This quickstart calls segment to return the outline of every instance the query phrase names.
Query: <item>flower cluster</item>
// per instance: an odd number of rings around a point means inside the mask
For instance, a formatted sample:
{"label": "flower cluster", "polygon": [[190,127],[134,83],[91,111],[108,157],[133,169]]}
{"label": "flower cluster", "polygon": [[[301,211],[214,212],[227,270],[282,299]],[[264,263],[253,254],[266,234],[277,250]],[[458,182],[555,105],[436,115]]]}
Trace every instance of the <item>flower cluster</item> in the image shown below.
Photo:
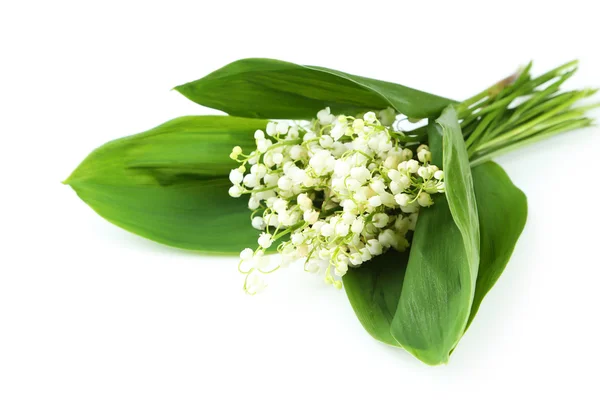
{"label": "flower cluster", "polygon": [[[368,112],[358,117],[331,114],[328,107],[318,113],[316,119],[305,126],[286,122],[269,122],[265,131],[255,131],[256,149],[246,155],[238,145],[232,150],[231,158],[241,163],[240,167],[232,170],[229,177],[233,185],[228,192],[233,198],[249,194],[248,207],[253,210],[251,221],[253,227],[261,231],[256,249],[245,249],[241,252],[240,271],[246,275],[244,289],[253,295],[265,286],[261,276],[299,259],[304,259],[304,270],[314,272],[324,270],[326,282],[340,289],[342,284],[340,279],[350,267],[356,267],[391,248],[402,251],[409,246],[407,235],[410,230],[414,230],[419,209],[433,204],[431,195],[444,191],[443,172],[430,163],[431,153],[426,145],[401,147],[405,139],[403,133],[392,128],[396,115],[392,109],[376,112]],[[281,262],[271,269],[264,252],[276,246]]]}

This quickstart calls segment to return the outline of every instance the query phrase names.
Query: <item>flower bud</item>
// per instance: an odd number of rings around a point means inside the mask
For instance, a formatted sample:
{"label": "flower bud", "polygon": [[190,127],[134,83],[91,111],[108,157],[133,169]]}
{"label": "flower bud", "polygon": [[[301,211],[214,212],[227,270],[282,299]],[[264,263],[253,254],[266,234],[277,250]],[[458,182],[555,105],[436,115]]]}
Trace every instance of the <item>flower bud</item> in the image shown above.
{"label": "flower bud", "polygon": [[259,246],[266,249],[270,247],[272,245],[273,241],[272,239],[272,235],[264,232],[260,234],[258,241]]}
{"label": "flower bud", "polygon": [[249,248],[245,248],[245,249],[241,251],[240,256],[241,260],[246,261],[247,261],[251,260],[254,255],[254,251],[253,250]]}
{"label": "flower bud", "polygon": [[342,222],[341,222],[335,225],[335,233],[337,236],[344,237],[348,235],[349,231],[349,225]]}
{"label": "flower bud", "polygon": [[351,169],[350,174],[352,178],[357,180],[361,185],[365,183],[366,183],[367,180],[371,178],[371,173],[366,167],[362,166],[360,167],[355,167]]}
{"label": "flower bud", "polygon": [[258,216],[252,219],[252,224],[253,228],[260,230],[261,230],[265,229],[266,225],[262,217]]}
{"label": "flower bud", "polygon": [[283,158],[283,154],[279,153],[274,153],[272,157],[272,160],[275,165],[278,165],[282,163],[284,156]]}
{"label": "flower bud", "polygon": [[417,174],[423,178],[425,180],[427,180],[431,178],[431,171],[426,167],[419,167]]}
{"label": "flower bud", "polygon": [[363,230],[365,226],[365,222],[364,221],[362,218],[358,218],[352,223],[351,227],[351,231],[356,234],[360,234]]}
{"label": "flower bud", "polygon": [[248,206],[250,210],[256,210],[260,205],[260,200],[255,196],[251,196],[248,202]]}
{"label": "flower bud", "polygon": [[337,276],[341,277],[341,276],[345,275],[348,270],[348,266],[347,263],[338,263],[340,264],[336,265],[334,272]]}
{"label": "flower bud", "polygon": [[368,202],[371,207],[377,207],[381,206],[382,202],[381,197],[377,195],[375,196],[373,196],[368,199]]}
{"label": "flower bud", "polygon": [[232,169],[230,172],[229,177],[230,182],[235,185],[241,183],[244,177],[242,172],[241,172],[237,169]]}
{"label": "flower bud", "polygon": [[276,132],[282,135],[288,134],[287,133],[289,128],[289,124],[286,122],[278,122],[276,126]]}
{"label": "flower bud", "polygon": [[269,122],[266,127],[266,133],[271,136],[272,136],[276,134],[276,123],[274,122]]}
{"label": "flower bud", "polygon": [[420,162],[425,163],[430,162],[432,158],[431,156],[431,152],[427,150],[422,150],[417,153],[417,156]]}
{"label": "flower bud", "polygon": [[284,177],[279,178],[277,182],[277,187],[278,185],[279,189],[286,191],[291,189],[292,187],[292,182],[290,178],[284,176]]}
{"label": "flower bud", "polygon": [[363,131],[365,124],[364,125],[364,120],[358,118],[354,120],[352,124],[352,129],[357,133],[359,133]]}
{"label": "flower bud", "polygon": [[434,203],[433,202],[430,195],[429,194],[425,192],[421,192],[418,197],[417,201],[420,206],[424,207],[428,207],[432,205]]}
{"label": "flower bud", "polygon": [[235,185],[230,188],[228,192],[231,197],[237,198],[241,196],[242,192],[242,188],[239,186]]}
{"label": "flower bud", "polygon": [[361,264],[362,264],[363,261],[359,252],[357,252],[351,254],[349,260],[352,265],[357,266]]}
{"label": "flower bud", "polygon": [[419,167],[419,163],[415,160],[411,159],[412,160],[408,160],[406,166],[407,166],[407,170],[411,173],[417,173]]}
{"label": "flower bud", "polygon": [[364,114],[364,119],[366,123],[373,124],[376,120],[376,116],[374,112],[371,111]]}
{"label": "flower bud", "polygon": [[304,153],[304,149],[302,146],[298,145],[294,145],[290,150],[290,156],[293,160],[297,160],[303,157]]}
{"label": "flower bud", "polygon": [[332,123],[335,119],[335,116],[331,115],[329,106],[317,113],[317,120],[318,118],[320,124],[323,125],[328,125]]}
{"label": "flower bud", "polygon": [[408,194],[403,193],[401,193],[394,196],[394,198],[399,205],[402,206],[407,206],[411,200],[411,199]]}
{"label": "flower bud", "polygon": [[387,225],[389,221],[389,217],[387,214],[383,213],[378,213],[373,216],[372,222],[374,226],[378,228],[382,228],[386,226]]}
{"label": "flower bud", "polygon": [[319,212],[315,210],[308,210],[304,212],[303,216],[304,220],[310,224],[314,224],[318,220],[319,216]]}
{"label": "flower bud", "polygon": [[319,144],[324,148],[331,148],[333,144],[334,140],[333,139],[330,135],[322,135],[319,140]]}
{"label": "flower bud", "polygon": [[333,235],[334,231],[334,227],[330,224],[328,223],[326,223],[321,227],[320,234],[325,237],[329,237]]}
{"label": "flower bud", "polygon": [[230,154],[230,158],[234,160],[237,160],[238,156],[242,153],[242,150],[240,146],[235,146]]}
{"label": "flower bud", "polygon": [[396,112],[393,108],[389,107],[385,109],[380,111],[379,114],[379,118],[382,125],[386,126],[390,126],[395,122],[396,116]]}
{"label": "flower bud", "polygon": [[374,239],[371,239],[367,241],[366,247],[368,251],[372,256],[376,256],[382,254],[383,250],[381,244],[378,240]]}

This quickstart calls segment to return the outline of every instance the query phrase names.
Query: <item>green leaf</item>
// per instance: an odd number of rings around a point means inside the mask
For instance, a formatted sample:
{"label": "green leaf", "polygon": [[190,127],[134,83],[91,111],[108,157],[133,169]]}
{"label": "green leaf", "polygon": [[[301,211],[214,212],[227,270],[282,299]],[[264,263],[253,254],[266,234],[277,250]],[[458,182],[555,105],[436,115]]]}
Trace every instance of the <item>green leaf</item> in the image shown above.
{"label": "green leaf", "polygon": [[423,118],[438,115],[442,109],[454,101],[397,84],[362,77],[320,67],[304,66],[282,61],[270,59],[251,58],[236,61],[198,80],[174,88],[194,102],[212,108],[224,111],[232,115],[257,118],[313,119],[319,110],[329,106],[334,114],[340,113],[352,115],[369,110],[385,109],[389,106],[411,118]]}
{"label": "green leaf", "polygon": [[[469,315],[467,327],[472,323],[483,299],[498,279],[508,262],[518,238],[524,227],[527,215],[527,203],[525,195],[512,183],[506,173],[497,164],[489,162],[472,169],[472,174],[477,201],[481,238],[480,242],[481,258],[471,310]],[[405,277],[408,252],[398,253],[390,251],[382,256],[377,257],[358,268],[351,268],[344,277],[344,286],[350,302],[359,320],[368,333],[376,339],[390,345],[402,347],[390,333],[391,323],[396,312]],[[441,282],[448,282],[442,273],[450,270],[445,270],[432,277],[428,277],[422,281]],[[420,216],[421,222],[428,219],[434,220],[439,228],[439,219],[430,217],[426,208]],[[452,254],[447,260],[457,262],[465,262],[465,254],[460,255]],[[457,227],[448,222],[454,231],[454,237],[458,237]],[[422,250],[424,254],[428,254],[426,245]],[[446,219],[450,210],[446,205]],[[423,228],[419,227],[419,233],[424,233]],[[435,207],[441,206],[437,199]],[[463,244],[457,240],[457,247]],[[446,246],[451,250],[453,246]]]}
{"label": "green leaf", "polygon": [[447,362],[450,351],[455,347],[463,333],[469,314],[475,282],[471,279],[470,268],[462,237],[453,219],[445,195],[435,196],[435,204],[429,208],[421,209],[411,247],[409,259],[398,307],[391,326],[392,336],[409,352],[425,363],[435,365]]}
{"label": "green leaf", "polygon": [[269,121],[252,119],[221,116],[188,116],[174,119],[151,130],[136,136],[135,146],[131,146],[127,155],[126,164],[128,168],[135,168],[156,170],[162,173],[172,171],[178,174],[188,173],[210,177],[227,177],[231,169],[240,165],[229,157],[234,146],[239,145],[248,153],[256,148],[253,134],[258,129],[264,129]]}
{"label": "green leaf", "polygon": [[228,157],[234,145],[250,148],[254,146],[253,135],[255,130],[265,126],[266,121],[222,116],[197,116],[174,119],[147,132],[110,142],[92,152],[79,166],[66,181],[86,203],[107,220],[129,231],[152,240],[176,247],[214,253],[235,253],[246,247],[256,247],[257,231],[252,228],[250,222],[250,212],[244,199],[233,199],[228,194],[229,182],[227,176],[230,169],[237,164]]}
{"label": "green leaf", "polygon": [[408,265],[398,307],[391,326],[392,336],[408,351],[427,364],[435,365],[447,362],[450,353],[461,338],[468,321],[473,300],[479,262],[479,226],[477,208],[467,153],[456,113],[452,107],[448,107],[429,129],[430,143],[435,165],[442,164],[445,173],[446,195],[435,196],[433,207],[421,209],[411,247]]}
{"label": "green leaf", "polygon": [[462,236],[471,268],[472,279],[476,280],[479,261],[479,251],[480,235],[476,201],[470,164],[467,151],[456,112],[453,107],[449,105],[436,121],[437,125],[436,132],[441,128],[443,141],[443,165],[445,186],[449,207],[455,222]]}
{"label": "green leaf", "polygon": [[363,264],[358,268],[350,268],[343,278],[343,282],[346,293],[353,309],[363,327],[373,338],[390,345],[400,347],[398,343],[391,335],[390,328],[397,307],[401,292],[408,259],[408,251],[400,253],[392,250]]}
{"label": "green leaf", "polygon": [[527,217],[527,199],[523,192],[514,185],[504,170],[498,165],[492,162],[488,162],[472,169],[475,193],[477,200],[481,237],[480,246],[481,250],[479,271],[478,273],[474,298],[469,318],[468,325],[473,321],[483,299],[501,275],[511,256],[518,239],[525,225]]}

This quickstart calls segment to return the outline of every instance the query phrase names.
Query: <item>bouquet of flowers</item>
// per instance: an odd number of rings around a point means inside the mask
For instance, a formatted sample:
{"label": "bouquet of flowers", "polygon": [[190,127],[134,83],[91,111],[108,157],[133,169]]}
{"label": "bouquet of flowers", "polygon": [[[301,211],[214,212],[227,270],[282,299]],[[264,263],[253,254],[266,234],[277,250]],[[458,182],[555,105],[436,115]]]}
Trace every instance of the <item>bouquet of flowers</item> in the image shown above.
{"label": "bouquet of flowers", "polygon": [[209,253],[238,255],[244,291],[254,295],[266,287],[265,279],[278,268],[293,264],[320,276],[328,285],[344,290],[361,324],[374,339],[403,348],[428,365],[445,364],[476,314],[483,299],[503,272],[527,219],[527,200],[499,165],[492,161],[496,156],[549,137],[592,124],[585,112],[600,104],[580,104],[596,90],[561,91],[561,85],[575,73],[577,62],[571,62],[533,78],[530,64],[467,100],[458,102],[404,86],[319,67],[298,65],[270,59],[244,59],[230,64],[200,79],[175,88],[195,103],[226,112],[229,116],[188,116],[175,119],[146,132],[107,143],[90,154],[66,181],[84,201],[106,220],[136,234],[167,245]]}

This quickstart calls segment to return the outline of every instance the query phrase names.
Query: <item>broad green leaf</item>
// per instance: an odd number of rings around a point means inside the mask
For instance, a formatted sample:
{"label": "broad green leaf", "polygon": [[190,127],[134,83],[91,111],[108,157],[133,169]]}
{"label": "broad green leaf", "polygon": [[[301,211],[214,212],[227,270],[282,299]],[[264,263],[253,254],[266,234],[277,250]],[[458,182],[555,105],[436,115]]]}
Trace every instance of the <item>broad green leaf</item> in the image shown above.
{"label": "broad green leaf", "polygon": [[255,130],[265,126],[266,121],[230,117],[198,116],[175,119],[147,132],[110,142],[92,152],[66,181],[89,206],[109,221],[131,232],[155,241],[180,248],[216,253],[235,253],[246,247],[256,247],[257,232],[250,226],[250,213],[244,198],[234,199],[228,195],[229,182],[227,176],[230,169],[236,165],[228,156],[233,146],[253,147],[253,134]]}
{"label": "broad green leaf", "polygon": [[468,323],[470,325],[478,310],[483,299],[501,275],[510,258],[519,237],[525,225],[527,217],[527,199],[523,192],[514,185],[504,170],[498,165],[492,162],[487,162],[472,169],[475,193],[477,199],[479,220],[481,234],[480,247],[481,251],[480,262],[473,303]]}
{"label": "broad green leaf", "polygon": [[248,153],[257,147],[252,136],[257,129],[264,129],[269,121],[252,119],[221,116],[188,116],[174,119],[151,130],[136,136],[135,146],[131,146],[127,154],[126,166],[130,168],[143,168],[155,170],[164,173],[174,170],[177,174],[189,173],[195,175],[218,177],[227,176],[232,168],[236,168],[239,164],[229,158],[232,148],[237,145],[241,146],[244,151]]}
{"label": "broad green leaf", "polygon": [[447,362],[449,355],[462,336],[468,321],[473,300],[479,262],[479,226],[476,203],[468,157],[456,113],[452,107],[448,107],[429,129],[430,144],[435,164],[442,165],[445,173],[446,195],[434,196],[435,205],[421,210],[412,243],[407,270],[397,310],[391,325],[392,336],[406,349],[425,363],[433,365]]}
{"label": "broad green leaf", "polygon": [[224,111],[232,115],[257,118],[313,119],[319,110],[330,107],[333,113],[355,114],[369,110],[376,110],[390,107],[412,118],[422,118],[439,115],[443,108],[454,101],[397,84],[362,77],[320,67],[306,66],[270,59],[251,58],[238,60],[200,79],[174,88],[194,102],[212,108]]}
{"label": "broad green leaf", "polygon": [[469,263],[462,237],[454,221],[445,196],[437,195],[433,206],[421,209],[411,247],[408,264],[396,313],[392,321],[391,330],[392,336],[409,352],[425,363],[435,365],[447,362],[450,352],[457,344],[464,331],[470,310],[475,282],[471,277]]}
{"label": "broad green leaf", "polygon": [[343,278],[344,287],[349,300],[361,324],[372,337],[386,344],[399,347],[398,342],[391,336],[390,327],[397,307],[401,292],[408,259],[408,251],[401,253],[394,251],[390,251],[363,264],[358,268],[350,268]]}
{"label": "broad green leaf", "polygon": [[471,268],[472,279],[476,280],[479,261],[479,251],[480,235],[476,201],[468,155],[456,112],[452,106],[446,108],[442,114],[436,121],[436,132],[441,127],[443,143],[443,166],[446,195],[453,218],[462,236]]}

